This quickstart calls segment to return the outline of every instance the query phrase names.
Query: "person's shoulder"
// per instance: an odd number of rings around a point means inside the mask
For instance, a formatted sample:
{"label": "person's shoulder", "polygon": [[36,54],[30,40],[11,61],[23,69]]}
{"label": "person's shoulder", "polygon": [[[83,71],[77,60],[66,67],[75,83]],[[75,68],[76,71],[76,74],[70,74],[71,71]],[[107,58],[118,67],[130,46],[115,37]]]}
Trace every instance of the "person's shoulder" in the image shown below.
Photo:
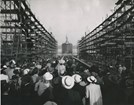
{"label": "person's shoulder", "polygon": [[88,88],[92,85],[89,84],[85,87]]}

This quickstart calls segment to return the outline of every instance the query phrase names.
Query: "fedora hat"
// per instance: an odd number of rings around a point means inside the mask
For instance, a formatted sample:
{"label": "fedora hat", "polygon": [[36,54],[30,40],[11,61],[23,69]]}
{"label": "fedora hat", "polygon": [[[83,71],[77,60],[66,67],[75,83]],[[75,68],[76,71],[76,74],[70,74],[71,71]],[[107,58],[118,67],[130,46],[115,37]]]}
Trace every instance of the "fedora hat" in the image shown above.
{"label": "fedora hat", "polygon": [[65,87],[67,89],[71,89],[74,85],[74,79],[70,76],[66,76],[62,77],[62,83],[63,87]]}
{"label": "fedora hat", "polygon": [[82,81],[82,78],[79,74],[75,74],[71,77],[73,77],[75,82],[78,83]]}
{"label": "fedora hat", "polygon": [[47,72],[43,75],[43,78],[46,80],[52,80],[53,79],[53,75],[51,73]]}
{"label": "fedora hat", "polygon": [[97,82],[97,79],[93,76],[91,76],[87,78],[87,82],[88,81],[92,83],[93,82]]}

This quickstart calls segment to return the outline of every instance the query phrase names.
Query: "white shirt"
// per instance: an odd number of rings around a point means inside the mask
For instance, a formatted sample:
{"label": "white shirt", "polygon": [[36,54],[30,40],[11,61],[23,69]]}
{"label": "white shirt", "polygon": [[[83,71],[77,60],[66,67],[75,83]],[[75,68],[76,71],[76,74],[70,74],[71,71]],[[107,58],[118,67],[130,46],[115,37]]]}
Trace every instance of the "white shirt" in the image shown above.
{"label": "white shirt", "polygon": [[58,74],[61,75],[59,74],[64,74],[66,70],[65,66],[63,65],[58,65]]}
{"label": "white shirt", "polygon": [[86,98],[89,98],[90,105],[102,105],[103,104],[102,101],[102,96],[101,92],[100,85],[95,84],[91,83],[87,86],[86,87]]}
{"label": "white shirt", "polygon": [[9,81],[9,77],[7,75],[1,74],[0,75],[0,80],[6,80],[7,84]]}
{"label": "white shirt", "polygon": [[33,83],[36,83],[38,78],[38,75],[36,74],[35,73],[32,77]]}
{"label": "white shirt", "polygon": [[5,71],[9,78],[10,79],[12,79],[12,76],[16,74],[13,73],[14,69],[9,68],[8,67]]}

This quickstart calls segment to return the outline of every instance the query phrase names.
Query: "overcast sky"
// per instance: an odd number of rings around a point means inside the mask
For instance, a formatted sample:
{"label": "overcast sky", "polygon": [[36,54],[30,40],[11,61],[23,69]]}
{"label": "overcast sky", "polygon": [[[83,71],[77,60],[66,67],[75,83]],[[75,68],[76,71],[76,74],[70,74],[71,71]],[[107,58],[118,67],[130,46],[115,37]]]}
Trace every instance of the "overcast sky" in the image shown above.
{"label": "overcast sky", "polygon": [[109,15],[111,14],[114,7],[115,7],[115,2],[118,0],[28,0],[30,4],[30,8],[37,18],[43,25],[48,31],[53,33],[53,35],[58,42],[58,46],[59,45],[65,42],[66,36],[67,34],[69,41],[69,42],[75,45],[77,44],[78,40],[80,40],[83,35],[84,37],[85,32],[87,32],[91,31],[97,26],[105,19],[107,14]]}

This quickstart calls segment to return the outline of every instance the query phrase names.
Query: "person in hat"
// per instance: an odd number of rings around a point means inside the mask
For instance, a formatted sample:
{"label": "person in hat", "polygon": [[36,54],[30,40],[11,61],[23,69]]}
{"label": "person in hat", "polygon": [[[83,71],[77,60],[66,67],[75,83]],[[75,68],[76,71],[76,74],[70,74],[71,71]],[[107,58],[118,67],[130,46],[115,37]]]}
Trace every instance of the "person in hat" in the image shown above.
{"label": "person in hat", "polygon": [[35,85],[34,91],[35,90],[36,91],[38,96],[37,101],[39,105],[41,105],[50,100],[52,100],[49,98],[53,97],[52,94],[52,86],[50,81],[53,79],[53,75],[51,73],[47,72],[42,76],[42,79],[38,81]]}
{"label": "person in hat", "polygon": [[15,74],[13,72],[16,66],[16,62],[13,60],[12,59],[9,63],[9,67],[8,65],[7,69],[5,69],[6,74],[8,75],[9,79],[12,79],[12,76]]}
{"label": "person in hat", "polygon": [[82,78],[82,80],[79,84],[84,87],[86,87],[86,86],[89,82],[87,80],[88,74],[84,72],[81,72],[79,73]]}
{"label": "person in hat", "polygon": [[78,74],[74,74],[72,77],[74,78],[75,82],[74,88],[73,89],[77,91],[78,93],[79,91],[80,98],[82,103],[81,104],[85,105],[85,97],[86,93],[85,95],[86,87],[85,89],[86,86],[81,85],[81,84],[83,80],[82,81],[82,76]]}
{"label": "person in hat", "polygon": [[88,100],[87,104],[90,105],[103,105],[102,99],[102,95],[100,85],[96,84],[97,80],[94,76],[91,76],[87,78],[87,80],[90,84],[86,86],[86,97]]}
{"label": "person in hat", "polygon": [[56,85],[54,85],[54,91],[53,91],[56,103],[59,105],[68,105],[66,104],[70,105],[72,105],[68,103],[69,97],[68,93],[70,89],[71,90],[73,88],[74,84],[74,80],[71,76],[65,75],[67,76],[63,76],[61,77],[60,75],[57,81]]}
{"label": "person in hat", "polygon": [[23,74],[21,78],[20,79],[19,83],[21,88],[20,89],[21,97],[22,101],[21,99],[22,103],[21,101],[22,105],[26,105],[31,104],[32,100],[32,97],[34,92],[34,88],[32,78],[29,74],[30,69],[25,69],[23,72]]}
{"label": "person in hat", "polygon": [[67,76],[69,75],[62,77],[62,85],[65,89],[66,93],[64,93],[65,97],[64,95],[64,105],[83,105],[82,100],[82,98],[77,86],[75,83],[79,83],[81,81],[81,77],[77,74],[76,74],[72,76]]}
{"label": "person in hat", "polygon": [[55,61],[54,61],[50,64],[51,65],[47,67],[47,71],[51,73],[53,73],[55,68],[54,65],[55,67]]}
{"label": "person in hat", "polygon": [[20,101],[20,87],[18,83],[18,76],[14,75],[13,75],[9,85],[10,90],[9,88],[9,96],[12,97],[11,104],[12,105],[18,105]]}
{"label": "person in hat", "polygon": [[58,74],[59,76],[63,76],[65,73],[66,72],[66,68],[64,64],[66,62],[64,60],[60,60],[58,66],[57,64]]}
{"label": "person in hat", "polygon": [[53,78],[52,74],[51,74],[48,72],[46,72],[43,76],[41,80],[38,81],[35,85],[35,91],[37,91],[38,95],[41,96],[45,90],[46,89],[51,85],[50,82],[50,80],[54,79]]}
{"label": "person in hat", "polygon": [[54,98],[57,104],[60,105],[64,105],[65,101],[63,100],[67,99],[65,97],[67,96],[67,92],[66,94],[67,90],[64,86],[63,88],[62,82],[62,78],[64,78],[60,76],[56,76],[55,78],[54,76],[53,83],[53,92]]}

